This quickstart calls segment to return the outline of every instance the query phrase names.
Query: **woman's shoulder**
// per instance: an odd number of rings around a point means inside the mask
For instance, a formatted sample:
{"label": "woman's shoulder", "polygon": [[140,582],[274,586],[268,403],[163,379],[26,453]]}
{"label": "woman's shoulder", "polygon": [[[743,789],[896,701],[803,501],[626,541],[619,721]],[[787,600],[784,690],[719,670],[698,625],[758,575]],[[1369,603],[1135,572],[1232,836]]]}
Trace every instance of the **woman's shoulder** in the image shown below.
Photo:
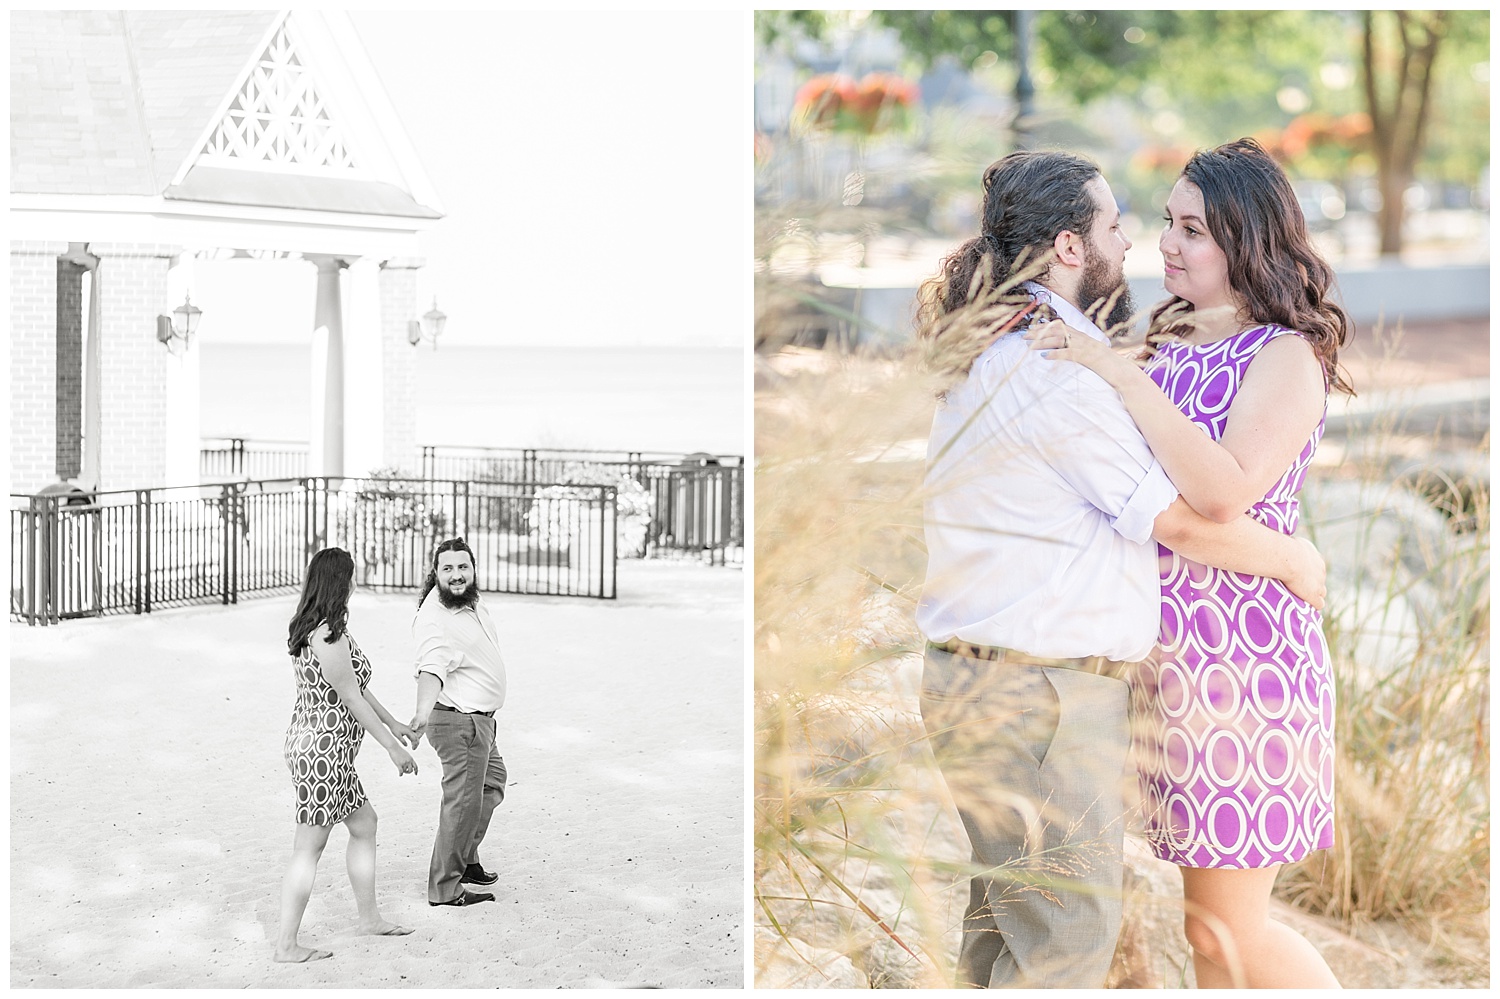
{"label": "woman's shoulder", "polygon": [[1262,322],[1249,327],[1237,334],[1209,346],[1215,347],[1226,362],[1243,365],[1263,356],[1294,357],[1304,356],[1310,360],[1315,360],[1315,353],[1306,334],[1293,328],[1270,322]]}
{"label": "woman's shoulder", "polygon": [[1262,345],[1290,336],[1297,339],[1306,340],[1307,334],[1294,328],[1285,326],[1274,322],[1259,322],[1247,328],[1240,334],[1240,338]]}
{"label": "woman's shoulder", "polygon": [[316,625],[309,635],[309,644],[318,646],[329,647],[347,644],[349,637],[346,632],[340,634],[337,639],[333,638],[331,625],[325,620]]}
{"label": "woman's shoulder", "polygon": [[1303,354],[1311,358],[1315,356],[1313,345],[1307,334],[1294,328],[1274,323],[1265,323],[1248,331],[1245,335],[1253,345],[1253,351],[1259,353],[1268,348],[1280,353]]}

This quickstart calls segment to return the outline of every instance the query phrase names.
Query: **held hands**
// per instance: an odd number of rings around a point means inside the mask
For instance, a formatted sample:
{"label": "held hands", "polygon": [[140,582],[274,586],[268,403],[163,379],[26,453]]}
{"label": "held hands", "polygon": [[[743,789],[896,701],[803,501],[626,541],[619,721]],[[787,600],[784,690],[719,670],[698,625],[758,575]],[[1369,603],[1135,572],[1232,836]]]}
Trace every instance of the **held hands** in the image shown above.
{"label": "held hands", "polygon": [[412,749],[416,749],[420,741],[420,734],[411,727],[399,722],[394,722],[388,726],[393,735],[403,742],[409,744]]}
{"label": "held hands", "polygon": [[1305,538],[1296,537],[1292,540],[1299,542],[1297,559],[1284,582],[1293,594],[1319,610],[1323,608],[1326,597],[1326,562],[1313,544]]}
{"label": "held hands", "polygon": [[398,770],[398,775],[414,774],[418,772],[417,764],[411,754],[398,742],[388,749],[388,754]]}
{"label": "held hands", "polygon": [[430,714],[418,712],[413,718],[409,726],[405,727],[411,733],[413,740],[411,744],[412,748],[416,748],[425,732],[429,720]]}

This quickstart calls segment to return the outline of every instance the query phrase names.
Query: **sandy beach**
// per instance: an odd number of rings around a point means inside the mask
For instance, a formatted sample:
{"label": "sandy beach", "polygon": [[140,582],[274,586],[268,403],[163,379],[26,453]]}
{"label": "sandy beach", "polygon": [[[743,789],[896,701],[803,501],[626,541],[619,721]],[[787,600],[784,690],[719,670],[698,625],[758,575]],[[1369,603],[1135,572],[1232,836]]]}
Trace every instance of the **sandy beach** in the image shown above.
{"label": "sandy beach", "polygon": [[[280,749],[294,694],[284,639],[295,596],[29,628],[11,624],[11,987],[741,987],[744,967],[743,573],[735,569],[633,562],[619,565],[619,600],[490,596],[507,666],[510,691],[496,722],[511,781],[480,854],[486,867],[499,873],[495,902],[457,910],[426,905],[426,871],[437,819],[441,766],[425,741],[415,754],[421,773],[400,778],[379,744],[367,735],[357,765],[380,819],[377,888],[384,917],[415,929],[405,938],[355,936],[355,905],[344,869],[346,831],[332,835],[303,924],[302,942],[334,951],[333,959],[295,967],[271,962],[281,881],[293,838],[292,791]],[[396,717],[409,717],[415,697],[408,632],[415,595],[360,592],[351,603],[350,630],[375,664],[371,688]]]}

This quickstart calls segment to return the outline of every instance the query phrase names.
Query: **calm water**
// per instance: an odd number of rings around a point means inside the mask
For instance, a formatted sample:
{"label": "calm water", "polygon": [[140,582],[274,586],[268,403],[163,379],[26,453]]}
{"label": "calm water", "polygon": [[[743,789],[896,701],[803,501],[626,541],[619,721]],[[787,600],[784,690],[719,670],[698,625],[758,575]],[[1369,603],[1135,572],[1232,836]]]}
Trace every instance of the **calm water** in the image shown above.
{"label": "calm water", "polygon": [[[738,349],[626,348],[621,349],[445,346],[411,351],[416,369],[418,443],[508,447],[566,447],[744,454],[746,450],[744,354]],[[304,441],[308,439],[311,348],[303,345],[193,344],[200,354],[202,436]],[[346,383],[346,394],[360,391],[358,384]]]}

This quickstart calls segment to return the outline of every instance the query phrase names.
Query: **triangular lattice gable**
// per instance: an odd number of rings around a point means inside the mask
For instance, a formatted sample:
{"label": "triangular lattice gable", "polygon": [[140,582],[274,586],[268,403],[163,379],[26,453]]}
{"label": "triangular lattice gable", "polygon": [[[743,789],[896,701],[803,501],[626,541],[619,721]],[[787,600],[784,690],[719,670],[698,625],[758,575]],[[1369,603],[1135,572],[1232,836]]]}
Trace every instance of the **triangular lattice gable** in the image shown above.
{"label": "triangular lattice gable", "polygon": [[358,169],[342,128],[318,88],[314,72],[306,65],[284,16],[275,28],[268,43],[238,87],[224,115],[210,133],[196,160],[199,164],[240,168],[349,173]]}

